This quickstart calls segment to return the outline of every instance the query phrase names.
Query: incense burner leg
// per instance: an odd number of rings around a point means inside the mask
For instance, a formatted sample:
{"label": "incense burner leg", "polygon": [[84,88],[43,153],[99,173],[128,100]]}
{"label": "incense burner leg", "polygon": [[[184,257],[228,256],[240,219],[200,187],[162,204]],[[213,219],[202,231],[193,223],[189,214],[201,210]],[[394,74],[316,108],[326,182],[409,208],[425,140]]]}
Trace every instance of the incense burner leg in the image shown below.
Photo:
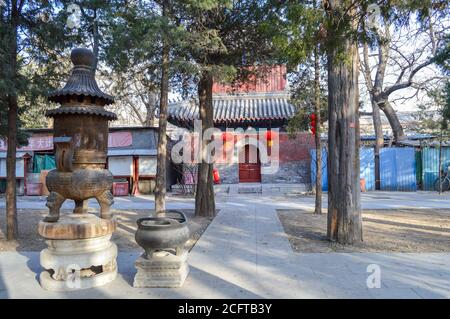
{"label": "incense burner leg", "polygon": [[49,208],[49,213],[48,215],[44,217],[44,221],[47,222],[57,222],[59,218],[60,214],[60,209],[66,198],[56,192],[51,192],[47,198],[46,206]]}
{"label": "incense burner leg", "polygon": [[100,206],[100,217],[104,219],[110,219],[114,216],[113,215],[110,211],[110,206],[114,203],[114,199],[112,194],[109,189],[100,195],[96,197],[97,200]]}
{"label": "incense burner leg", "polygon": [[75,207],[73,212],[76,214],[80,214],[87,213],[87,200],[75,200]]}

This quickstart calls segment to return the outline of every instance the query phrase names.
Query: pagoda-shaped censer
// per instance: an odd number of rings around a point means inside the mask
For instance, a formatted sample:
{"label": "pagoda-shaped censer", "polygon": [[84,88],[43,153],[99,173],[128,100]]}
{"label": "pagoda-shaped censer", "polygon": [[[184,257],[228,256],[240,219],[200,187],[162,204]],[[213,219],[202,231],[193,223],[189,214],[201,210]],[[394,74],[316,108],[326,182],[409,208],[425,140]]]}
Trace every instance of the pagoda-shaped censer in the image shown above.
{"label": "pagoda-shaped censer", "polygon": [[[57,168],[49,172],[46,181],[50,194],[47,199],[48,214],[39,224],[39,234],[46,239],[48,247],[41,252],[41,264],[44,269],[40,276],[40,282],[45,289],[63,291],[95,287],[114,280],[117,274],[116,258],[117,254],[117,246],[110,241],[113,232],[116,228],[116,223],[110,211],[113,200],[111,192],[113,176],[106,168],[108,140],[108,122],[117,118],[115,114],[105,110],[103,106],[114,103],[113,98],[100,90],[95,80],[93,66],[95,58],[91,50],[79,48],[72,51],[71,57],[74,67],[65,87],[50,94],[48,100],[61,104],[61,107],[47,112],[46,116],[54,118],[54,145]],[[95,198],[100,206],[99,217],[87,211],[87,202],[88,198]],[[75,201],[74,213],[60,214],[60,209],[66,198]]]}

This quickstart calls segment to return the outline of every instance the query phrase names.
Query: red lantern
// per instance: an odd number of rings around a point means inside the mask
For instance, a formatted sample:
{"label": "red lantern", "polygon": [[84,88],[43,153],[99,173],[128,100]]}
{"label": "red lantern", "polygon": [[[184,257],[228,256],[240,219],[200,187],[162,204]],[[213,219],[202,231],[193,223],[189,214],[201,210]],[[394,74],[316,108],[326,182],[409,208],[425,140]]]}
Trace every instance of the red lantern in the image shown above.
{"label": "red lantern", "polygon": [[276,132],[271,130],[267,130],[269,131],[266,131],[266,137],[267,143],[269,147],[272,147],[273,143],[273,140],[276,136]]}
{"label": "red lantern", "polygon": [[267,131],[266,132],[266,140],[270,142],[271,141],[276,138],[276,131],[269,130]]}
{"label": "red lantern", "polygon": [[218,171],[215,167],[213,170],[213,178],[214,184],[220,184],[220,176]]}
{"label": "red lantern", "polygon": [[312,134],[315,135],[316,133],[317,126],[316,125],[316,117],[315,113],[311,113],[313,114],[310,114],[309,119],[310,117],[310,125]]}
{"label": "red lantern", "polygon": [[228,141],[232,141],[233,139],[233,134],[230,132],[223,132],[222,135],[222,139],[225,144]]}
{"label": "red lantern", "polygon": [[233,133],[229,132],[223,132],[222,134],[223,148],[226,150],[230,149],[234,144],[234,137]]}

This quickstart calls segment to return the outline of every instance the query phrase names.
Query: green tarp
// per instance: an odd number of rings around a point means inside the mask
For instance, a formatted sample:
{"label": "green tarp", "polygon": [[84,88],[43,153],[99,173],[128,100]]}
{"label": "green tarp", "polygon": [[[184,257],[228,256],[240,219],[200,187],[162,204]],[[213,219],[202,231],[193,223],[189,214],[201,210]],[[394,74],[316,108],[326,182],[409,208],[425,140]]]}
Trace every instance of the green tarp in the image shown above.
{"label": "green tarp", "polygon": [[43,170],[50,170],[56,168],[55,159],[56,158],[52,155],[44,155],[36,154],[34,155],[33,166],[33,173],[40,173],[42,169]]}
{"label": "green tarp", "polygon": [[[422,148],[422,170],[423,190],[434,190],[434,182],[438,179],[439,173],[439,168],[438,170],[439,162],[439,147],[431,148]],[[441,169],[444,173],[448,171],[450,166],[450,147],[442,147],[442,152]]]}

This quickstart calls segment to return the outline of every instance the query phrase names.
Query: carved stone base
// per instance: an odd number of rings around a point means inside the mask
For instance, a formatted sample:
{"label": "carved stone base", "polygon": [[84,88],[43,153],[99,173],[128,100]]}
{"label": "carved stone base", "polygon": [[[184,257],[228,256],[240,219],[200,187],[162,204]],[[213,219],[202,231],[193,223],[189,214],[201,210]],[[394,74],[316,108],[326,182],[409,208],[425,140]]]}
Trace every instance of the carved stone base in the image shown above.
{"label": "carved stone base", "polygon": [[114,218],[110,219],[102,219],[91,213],[85,213],[83,214],[65,214],[61,216],[57,222],[52,222],[40,221],[38,225],[38,232],[43,238],[54,240],[65,240],[86,239],[99,237],[108,235],[113,233],[117,226],[117,222]]}
{"label": "carved stone base", "polygon": [[40,275],[40,282],[42,287],[47,290],[56,291],[70,291],[101,286],[114,280],[117,275],[117,246],[110,241],[111,234],[105,236],[87,239],[65,240],[46,240],[48,248],[41,251],[40,258],[41,265],[44,269]]}
{"label": "carved stone base", "polygon": [[137,272],[134,278],[133,287],[138,288],[163,287],[174,288],[182,286],[189,272],[189,267],[187,261],[187,251],[178,256],[166,251],[161,251],[153,254],[153,257],[146,259],[143,254],[136,260],[135,264]]}

